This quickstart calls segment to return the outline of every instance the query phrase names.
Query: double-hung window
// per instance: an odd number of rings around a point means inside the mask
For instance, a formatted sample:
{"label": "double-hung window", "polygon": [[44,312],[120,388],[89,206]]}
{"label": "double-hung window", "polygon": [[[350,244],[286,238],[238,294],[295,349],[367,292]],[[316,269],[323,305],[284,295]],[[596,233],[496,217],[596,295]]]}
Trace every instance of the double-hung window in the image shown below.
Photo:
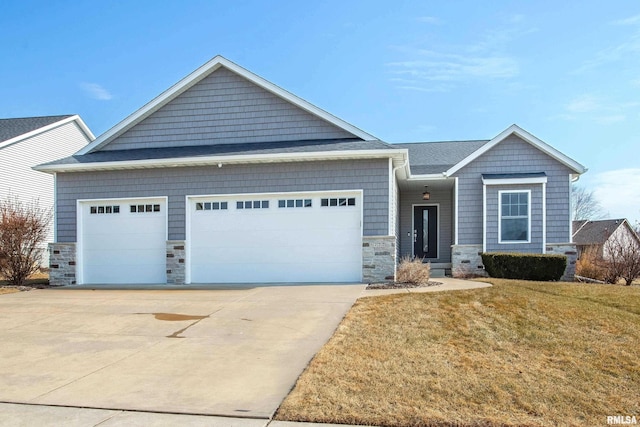
{"label": "double-hung window", "polygon": [[500,209],[500,218],[499,243],[526,243],[530,242],[530,197],[531,193],[528,191],[499,191]]}

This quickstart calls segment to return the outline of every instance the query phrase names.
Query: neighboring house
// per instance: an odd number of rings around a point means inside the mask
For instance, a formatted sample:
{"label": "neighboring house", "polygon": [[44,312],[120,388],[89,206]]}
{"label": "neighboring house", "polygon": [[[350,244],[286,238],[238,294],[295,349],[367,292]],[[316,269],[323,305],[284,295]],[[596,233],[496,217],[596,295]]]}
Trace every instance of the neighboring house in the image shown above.
{"label": "neighboring house", "polygon": [[57,242],[53,246],[51,279],[55,284],[156,283],[351,282],[392,280],[400,256],[415,256],[431,262],[434,272],[452,271],[455,276],[482,274],[481,251],[510,251],[569,254],[572,259],[566,274],[573,275],[575,247],[571,242],[570,183],[587,169],[516,125],[485,141],[397,144],[386,143],[227,60],[218,55],[72,156],[36,168],[56,175],[57,205]]}
{"label": "neighboring house", "polygon": [[608,254],[607,245],[619,242],[624,244],[631,241],[640,246],[640,238],[627,220],[628,219],[617,219],[597,220],[593,221],[587,220],[581,220],[573,221],[573,240],[577,247],[578,255],[588,254],[594,256],[607,258]]}
{"label": "neighboring house", "polygon": [[[27,204],[37,200],[40,207],[47,209],[53,208],[54,202],[54,180],[53,176],[34,171],[32,167],[41,163],[52,161],[61,157],[71,155],[95,139],[94,136],[79,116],[74,115],[0,119],[0,197],[15,196],[22,202]],[[54,227],[51,223],[48,242],[54,242]]]}

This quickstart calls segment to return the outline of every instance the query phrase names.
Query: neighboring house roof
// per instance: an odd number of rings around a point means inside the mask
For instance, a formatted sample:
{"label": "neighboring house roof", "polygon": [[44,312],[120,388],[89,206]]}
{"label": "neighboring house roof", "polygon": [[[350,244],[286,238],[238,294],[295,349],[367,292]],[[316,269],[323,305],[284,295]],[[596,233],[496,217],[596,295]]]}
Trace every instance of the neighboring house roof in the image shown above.
{"label": "neighboring house roof", "polygon": [[580,246],[597,245],[601,245],[605,243],[617,229],[623,225],[628,220],[624,219],[611,219],[591,221],[589,220],[577,220],[572,222],[573,238],[573,242]]}
{"label": "neighboring house roof", "polygon": [[15,118],[0,119],[0,149],[25,139],[29,138],[58,126],[75,120],[79,126],[92,142],[95,138],[93,134],[78,115],[60,115],[58,116],[45,116],[37,117]]}
{"label": "neighboring house roof", "polygon": [[324,120],[362,140],[377,140],[377,138],[338,118],[255,74],[218,55],[178,82],[138,110],[113,127],[77,153],[82,155],[93,152],[106,145],[180,95],[206,77],[221,67],[224,67],[241,76],[262,88],[298,107]]}
{"label": "neighboring house roof", "polygon": [[456,141],[434,142],[406,143],[392,144],[396,147],[408,149],[411,169],[413,175],[439,174],[451,168],[458,163],[486,144],[489,140],[478,140],[474,141]]}

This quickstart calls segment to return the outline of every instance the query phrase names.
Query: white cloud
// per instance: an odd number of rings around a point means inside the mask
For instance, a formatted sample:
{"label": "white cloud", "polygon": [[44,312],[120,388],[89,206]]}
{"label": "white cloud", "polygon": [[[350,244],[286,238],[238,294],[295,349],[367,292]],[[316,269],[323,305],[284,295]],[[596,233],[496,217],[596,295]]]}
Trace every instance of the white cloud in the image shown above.
{"label": "white cloud", "polygon": [[605,99],[601,99],[591,94],[585,94],[579,96],[568,102],[565,106],[565,111],[555,116],[557,118],[568,121],[580,119],[585,120],[589,120],[602,125],[608,125],[623,122],[639,108],[640,102],[634,101],[624,102],[619,100]]}
{"label": "white cloud", "polygon": [[99,84],[95,83],[88,83],[84,82],[79,85],[91,98],[99,100],[111,100],[113,97],[111,93]]}
{"label": "white cloud", "polygon": [[573,113],[581,113],[594,111],[600,108],[599,104],[595,97],[591,95],[583,95],[574,99],[567,104],[566,109]]}
{"label": "white cloud", "polygon": [[633,222],[640,219],[640,184],[640,168],[629,168],[609,171],[597,174],[593,179],[595,183],[594,193],[611,218],[626,218]]}
{"label": "white cloud", "polygon": [[640,13],[639,15],[635,15],[630,17],[610,22],[612,23],[610,24],[617,25],[633,25],[639,23],[640,23]]}
{"label": "white cloud", "polygon": [[417,18],[417,21],[429,24],[433,24],[436,25],[441,24],[441,20],[439,18],[431,16],[423,16]]}
{"label": "white cloud", "polygon": [[581,73],[601,66],[607,64],[623,61],[628,62],[633,59],[638,57],[640,53],[640,32],[636,30],[635,34],[631,34],[627,37],[625,37],[623,41],[599,51],[595,54],[593,58],[586,61],[574,72]]}
{"label": "white cloud", "polygon": [[[436,50],[413,47],[399,47],[410,59],[386,64],[395,78],[402,78],[406,84],[398,85],[405,89],[432,91],[431,87],[436,82],[446,82],[447,86],[440,86],[439,91],[443,89],[450,90],[456,86],[474,80],[508,80],[518,75],[520,71],[518,59],[506,53],[508,45],[515,39],[536,30],[525,26],[525,17],[521,15],[509,16],[502,26],[495,26],[476,37],[472,43],[465,45],[442,47]],[[433,22],[432,17],[417,18],[426,22]]]}
{"label": "white cloud", "polygon": [[598,116],[594,118],[595,122],[605,125],[617,123],[621,122],[626,120],[626,115],[622,114],[618,114],[616,115],[610,115]]}

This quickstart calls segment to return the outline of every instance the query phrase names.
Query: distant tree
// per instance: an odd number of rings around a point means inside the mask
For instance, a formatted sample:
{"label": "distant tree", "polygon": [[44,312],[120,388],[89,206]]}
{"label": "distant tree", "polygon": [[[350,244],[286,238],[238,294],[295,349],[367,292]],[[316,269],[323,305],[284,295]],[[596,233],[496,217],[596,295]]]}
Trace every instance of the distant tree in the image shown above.
{"label": "distant tree", "polygon": [[604,218],[606,214],[600,203],[596,198],[593,190],[589,190],[574,184],[572,186],[572,198],[573,220],[595,220]]}
{"label": "distant tree", "polygon": [[52,217],[51,211],[40,207],[37,201],[26,204],[22,203],[17,197],[9,195],[5,199],[0,201],[0,275],[9,281],[14,286],[21,286],[27,278],[38,270],[42,256],[48,232],[48,227]]}

